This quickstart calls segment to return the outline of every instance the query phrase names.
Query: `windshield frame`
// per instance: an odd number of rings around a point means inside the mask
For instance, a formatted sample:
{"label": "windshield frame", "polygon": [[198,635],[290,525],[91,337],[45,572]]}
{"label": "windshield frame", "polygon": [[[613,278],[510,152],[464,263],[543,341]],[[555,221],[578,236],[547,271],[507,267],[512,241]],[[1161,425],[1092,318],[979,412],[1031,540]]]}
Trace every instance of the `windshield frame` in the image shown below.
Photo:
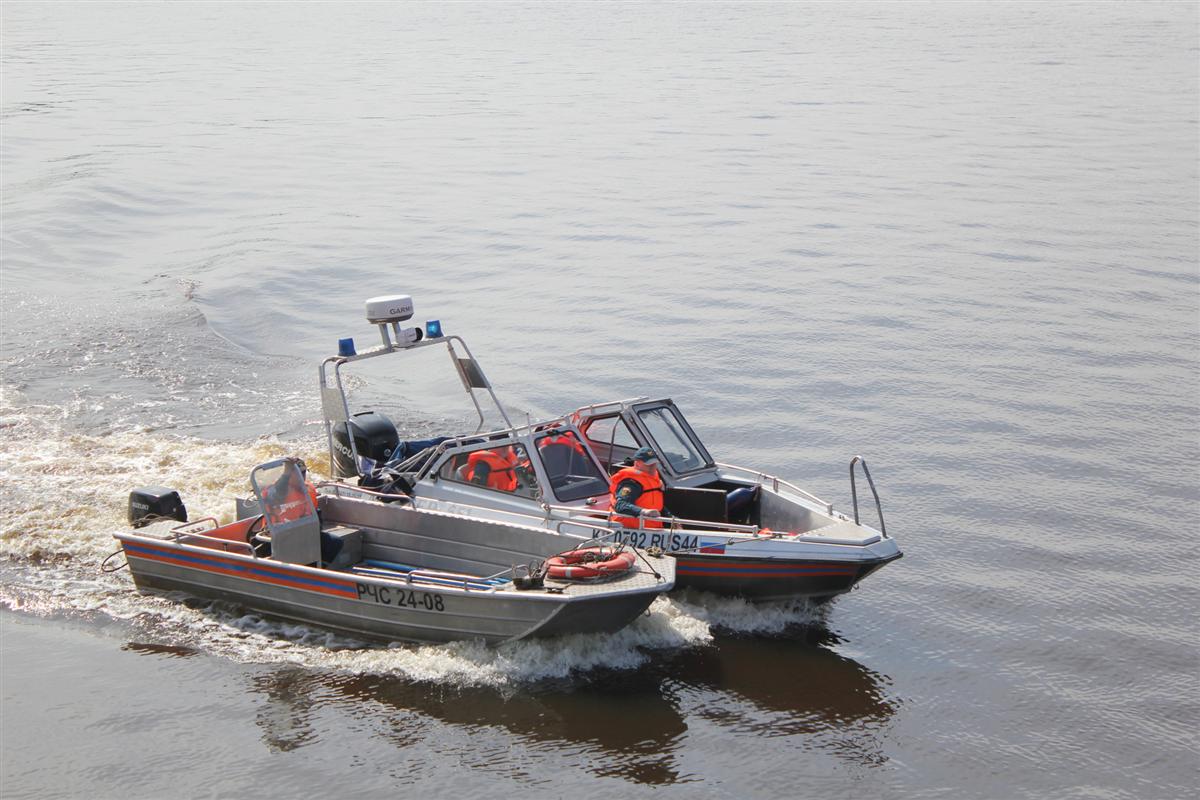
{"label": "windshield frame", "polygon": [[[665,400],[633,405],[631,409],[636,419],[637,426],[647,438],[648,442],[654,449],[662,462],[676,475],[685,475],[713,469],[716,465],[711,455],[687,420],[671,400]],[[703,463],[684,470],[672,460],[654,435],[644,415],[665,409],[673,418],[677,434],[682,434],[695,453],[701,458]]]}

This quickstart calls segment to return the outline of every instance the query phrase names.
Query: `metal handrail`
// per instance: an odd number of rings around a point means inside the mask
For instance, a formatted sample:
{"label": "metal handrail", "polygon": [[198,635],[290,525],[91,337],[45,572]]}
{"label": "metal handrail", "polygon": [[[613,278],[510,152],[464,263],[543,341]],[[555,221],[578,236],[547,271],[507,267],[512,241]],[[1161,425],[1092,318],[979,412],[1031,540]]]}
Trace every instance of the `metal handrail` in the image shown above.
{"label": "metal handrail", "polygon": [[411,585],[415,583],[435,583],[439,582],[450,583],[457,583],[461,589],[468,592],[474,591],[497,592],[496,586],[484,586],[481,579],[426,570],[411,570],[406,575],[406,584]]}
{"label": "metal handrail", "polygon": [[862,468],[874,497],[880,524],[880,532],[884,538],[888,538],[880,501],[877,491],[869,472],[865,459],[861,455],[857,455],[852,458],[849,466],[855,525],[859,524],[859,512],[857,498],[855,473],[854,468],[855,464],[861,464]]}
{"label": "metal handrail", "polygon": [[778,492],[781,486],[786,488],[808,500],[824,507],[827,514],[833,515],[833,504],[814,495],[787,481],[760,471],[749,468],[716,461],[716,466],[721,468],[738,471],[763,481],[770,480],[772,490]]}
{"label": "metal handrail", "polygon": [[[538,527],[551,520],[548,512],[542,515],[513,510],[487,507],[456,500],[453,505],[471,509],[475,512],[466,514],[474,519],[499,525],[512,524],[521,524]],[[354,500],[356,494],[370,495],[388,500],[404,500],[411,508],[431,513],[455,516],[462,516],[461,512],[426,507],[417,504],[414,499],[406,495],[389,494],[348,485],[337,481],[328,481],[317,485],[332,488],[336,496]],[[603,524],[593,524],[577,520],[563,519],[558,524],[566,523],[607,533],[612,533],[612,529]],[[575,512],[580,510],[573,507],[555,506],[555,509]],[[492,517],[488,514],[498,514],[503,516]]]}
{"label": "metal handrail", "polygon": [[[545,512],[541,515],[512,510],[491,508],[455,500],[454,504],[483,512],[483,519],[501,524],[519,524],[540,525],[544,522],[556,522],[556,526],[567,524],[611,535],[615,530],[608,524],[616,513],[611,510],[599,510],[544,503],[540,506]],[[743,533],[758,534],[760,526],[737,524],[668,516],[658,518],[669,528],[675,530],[686,530],[690,527],[701,527],[717,532]],[[414,499],[405,495],[390,494],[352,486],[336,481],[327,481],[316,485],[333,489],[336,496],[354,499],[355,494],[372,496],[389,500],[406,502],[413,508],[454,515],[458,512],[422,508],[414,503]],[[503,514],[505,518],[487,519],[487,512]],[[552,511],[568,515],[564,518],[554,519]],[[644,527],[645,518],[639,518],[639,529]],[[512,517],[518,521],[504,519]],[[596,519],[589,523],[588,518]]]}
{"label": "metal handrail", "polygon": [[180,534],[193,534],[192,528],[207,523],[208,527],[204,528],[200,528],[200,530],[213,530],[221,526],[216,518],[212,516],[207,516],[193,520],[184,522],[170,529],[170,533],[174,534],[176,539]]}
{"label": "metal handrail", "polygon": [[[655,518],[674,529],[678,529],[682,526],[701,526],[722,531],[756,534],[760,530],[759,526],[738,524],[700,520],[678,517],[667,516]],[[554,511],[562,512],[572,515],[589,515],[609,521],[618,513],[612,510],[605,511],[579,508],[580,507],[543,504],[549,520],[549,512]],[[649,518],[639,517],[639,529],[644,528],[644,521]],[[585,527],[587,523],[569,519],[568,521]],[[611,528],[600,526],[591,526],[600,529],[612,531]]]}
{"label": "metal handrail", "polygon": [[620,410],[627,406],[649,400],[649,396],[640,396],[637,397],[592,404],[576,408],[569,414],[574,415],[578,415],[584,412],[589,412],[594,414],[602,409],[606,410],[610,407],[615,407]]}
{"label": "metal handrail", "polygon": [[207,536],[199,533],[184,533],[175,532],[173,537],[176,544],[183,545],[192,544],[192,542],[181,541],[181,538],[186,537],[190,539],[197,539],[222,545],[227,553],[230,544],[237,547],[245,548],[250,555],[257,558],[256,554],[253,547],[250,543],[244,541],[223,539],[218,537]]}
{"label": "metal handrail", "polygon": [[[315,484],[319,488],[328,488],[333,490],[333,494],[338,497],[348,497],[352,499],[354,495],[364,495],[381,498],[393,502],[398,502],[413,505],[413,499],[407,495],[382,492],[367,488],[353,486],[337,481],[330,480]],[[344,496],[343,490],[350,494]]]}

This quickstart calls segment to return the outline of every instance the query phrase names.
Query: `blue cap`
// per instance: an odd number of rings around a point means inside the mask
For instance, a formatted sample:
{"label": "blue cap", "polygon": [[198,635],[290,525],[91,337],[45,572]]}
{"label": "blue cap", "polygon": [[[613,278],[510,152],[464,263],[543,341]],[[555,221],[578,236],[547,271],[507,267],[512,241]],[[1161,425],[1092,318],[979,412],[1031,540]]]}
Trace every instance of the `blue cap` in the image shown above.
{"label": "blue cap", "polygon": [[658,461],[658,458],[655,452],[649,447],[640,447],[633,455],[633,459],[636,461],[642,461],[646,463],[653,463]]}

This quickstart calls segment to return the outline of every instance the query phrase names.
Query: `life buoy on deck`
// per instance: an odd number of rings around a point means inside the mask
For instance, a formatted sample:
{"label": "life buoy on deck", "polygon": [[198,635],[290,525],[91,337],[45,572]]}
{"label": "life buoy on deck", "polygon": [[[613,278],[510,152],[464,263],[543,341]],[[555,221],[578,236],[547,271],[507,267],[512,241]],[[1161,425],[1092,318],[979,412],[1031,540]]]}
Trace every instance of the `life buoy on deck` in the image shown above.
{"label": "life buoy on deck", "polygon": [[546,573],[548,577],[561,580],[583,580],[615,576],[625,572],[632,568],[636,562],[636,557],[633,551],[594,547],[574,550],[546,559]]}

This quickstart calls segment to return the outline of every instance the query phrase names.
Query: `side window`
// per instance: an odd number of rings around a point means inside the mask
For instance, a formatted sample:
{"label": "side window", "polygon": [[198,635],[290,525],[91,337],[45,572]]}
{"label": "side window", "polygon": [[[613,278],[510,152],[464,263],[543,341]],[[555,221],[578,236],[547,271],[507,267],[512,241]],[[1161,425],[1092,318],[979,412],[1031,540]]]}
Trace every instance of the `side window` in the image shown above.
{"label": "side window", "polygon": [[602,463],[611,471],[615,471],[619,462],[631,455],[640,446],[621,417],[616,415],[589,420],[581,428],[585,438]]}
{"label": "side window", "polygon": [[462,482],[470,482],[466,473],[468,454],[460,453],[452,456],[440,467],[438,474],[440,478],[451,480],[456,480]]}
{"label": "side window", "polygon": [[618,416],[593,419],[586,423],[583,431],[590,444],[606,446],[612,444],[618,447],[624,447],[635,449],[640,447],[623,420]]}
{"label": "side window", "polygon": [[470,484],[500,492],[531,498],[536,497],[536,480],[530,467],[527,452],[521,444],[506,444],[453,455],[438,470],[439,477],[451,481]]}

